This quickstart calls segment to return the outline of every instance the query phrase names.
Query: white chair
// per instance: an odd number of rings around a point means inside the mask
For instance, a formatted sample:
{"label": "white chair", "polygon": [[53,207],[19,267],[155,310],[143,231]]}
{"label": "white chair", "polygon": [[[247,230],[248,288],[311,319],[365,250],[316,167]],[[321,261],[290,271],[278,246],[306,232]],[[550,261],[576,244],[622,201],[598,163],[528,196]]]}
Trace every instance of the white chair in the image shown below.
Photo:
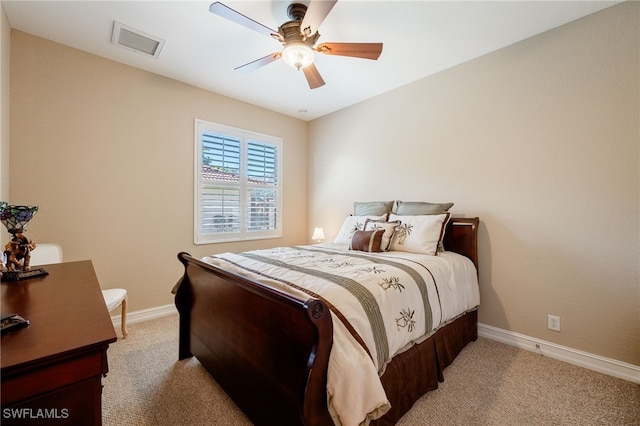
{"label": "white chair", "polygon": [[36,244],[36,248],[30,252],[30,266],[35,266],[58,263],[62,263],[62,251],[61,247],[57,244],[49,243],[43,244]]}
{"label": "white chair", "polygon": [[[60,263],[63,261],[62,250],[58,244],[50,243],[38,243],[33,251],[31,251],[30,264],[32,266]],[[112,311],[120,305],[122,306],[121,313],[121,328],[124,339],[128,337],[128,332],[126,328],[127,298],[127,290],[119,288],[102,290],[103,297],[108,310]]]}
{"label": "white chair", "polygon": [[126,326],[127,300],[127,290],[120,288],[116,288],[110,289],[101,290],[108,310],[110,311],[116,308],[121,304],[121,330],[124,338],[126,339],[128,336],[128,332]]}

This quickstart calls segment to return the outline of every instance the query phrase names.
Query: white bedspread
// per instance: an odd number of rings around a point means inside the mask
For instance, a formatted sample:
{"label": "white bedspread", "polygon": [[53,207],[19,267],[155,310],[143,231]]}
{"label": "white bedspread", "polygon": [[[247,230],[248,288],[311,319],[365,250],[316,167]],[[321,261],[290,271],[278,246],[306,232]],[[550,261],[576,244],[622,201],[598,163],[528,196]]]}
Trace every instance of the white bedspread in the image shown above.
{"label": "white bedspread", "polygon": [[[475,267],[468,258],[452,252],[441,252],[436,256],[422,255],[403,252],[369,253],[347,250],[347,246],[334,244],[322,244],[311,246],[289,247],[260,250],[242,253],[226,253],[202,258],[206,262],[294,294],[301,298],[320,297],[331,305],[334,339],[329,364],[327,391],[330,411],[336,425],[351,426],[363,424],[384,414],[390,407],[379,377],[392,357],[433,334],[437,329],[479,305],[479,292]],[[343,321],[348,321],[356,332],[351,333]]]}

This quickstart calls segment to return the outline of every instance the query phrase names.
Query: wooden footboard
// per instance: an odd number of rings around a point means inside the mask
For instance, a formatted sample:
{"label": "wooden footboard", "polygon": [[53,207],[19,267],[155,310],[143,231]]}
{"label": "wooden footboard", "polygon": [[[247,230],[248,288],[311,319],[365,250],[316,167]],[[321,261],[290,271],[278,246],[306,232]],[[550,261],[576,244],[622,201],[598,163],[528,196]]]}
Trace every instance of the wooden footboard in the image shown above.
{"label": "wooden footboard", "polygon": [[185,273],[176,293],[175,302],[180,315],[180,332],[179,355],[181,360],[194,354],[234,401],[255,424],[284,424],[333,425],[327,408],[326,393],[327,372],[333,332],[330,312],[322,302],[316,299],[300,300],[274,289],[200,261],[185,253],[180,253],[178,257],[185,267]]}

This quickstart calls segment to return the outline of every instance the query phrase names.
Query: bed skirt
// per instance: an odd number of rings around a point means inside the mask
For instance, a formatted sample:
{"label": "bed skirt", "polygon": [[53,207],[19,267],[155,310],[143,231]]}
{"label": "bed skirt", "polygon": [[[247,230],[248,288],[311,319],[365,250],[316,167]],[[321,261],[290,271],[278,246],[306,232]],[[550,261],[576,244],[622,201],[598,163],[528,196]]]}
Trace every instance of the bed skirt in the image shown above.
{"label": "bed skirt", "polygon": [[403,415],[410,410],[414,403],[427,392],[437,389],[438,383],[444,381],[444,369],[451,364],[456,357],[469,342],[477,340],[477,310],[473,310],[441,328],[432,336],[426,340],[393,358],[392,362],[388,364],[381,379],[392,408],[381,418],[370,422],[371,426],[391,426],[398,422]]}

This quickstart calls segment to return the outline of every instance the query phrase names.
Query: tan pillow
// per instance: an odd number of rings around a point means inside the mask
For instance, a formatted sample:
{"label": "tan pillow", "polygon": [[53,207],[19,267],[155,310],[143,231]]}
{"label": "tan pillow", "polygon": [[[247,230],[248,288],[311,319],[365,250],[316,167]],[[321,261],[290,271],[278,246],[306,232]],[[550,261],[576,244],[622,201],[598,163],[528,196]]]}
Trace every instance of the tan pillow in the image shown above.
{"label": "tan pillow", "polygon": [[369,252],[379,252],[383,251],[381,246],[382,244],[382,238],[384,233],[384,229],[378,229],[380,230],[360,231],[355,231],[352,237],[349,249],[354,250]]}

